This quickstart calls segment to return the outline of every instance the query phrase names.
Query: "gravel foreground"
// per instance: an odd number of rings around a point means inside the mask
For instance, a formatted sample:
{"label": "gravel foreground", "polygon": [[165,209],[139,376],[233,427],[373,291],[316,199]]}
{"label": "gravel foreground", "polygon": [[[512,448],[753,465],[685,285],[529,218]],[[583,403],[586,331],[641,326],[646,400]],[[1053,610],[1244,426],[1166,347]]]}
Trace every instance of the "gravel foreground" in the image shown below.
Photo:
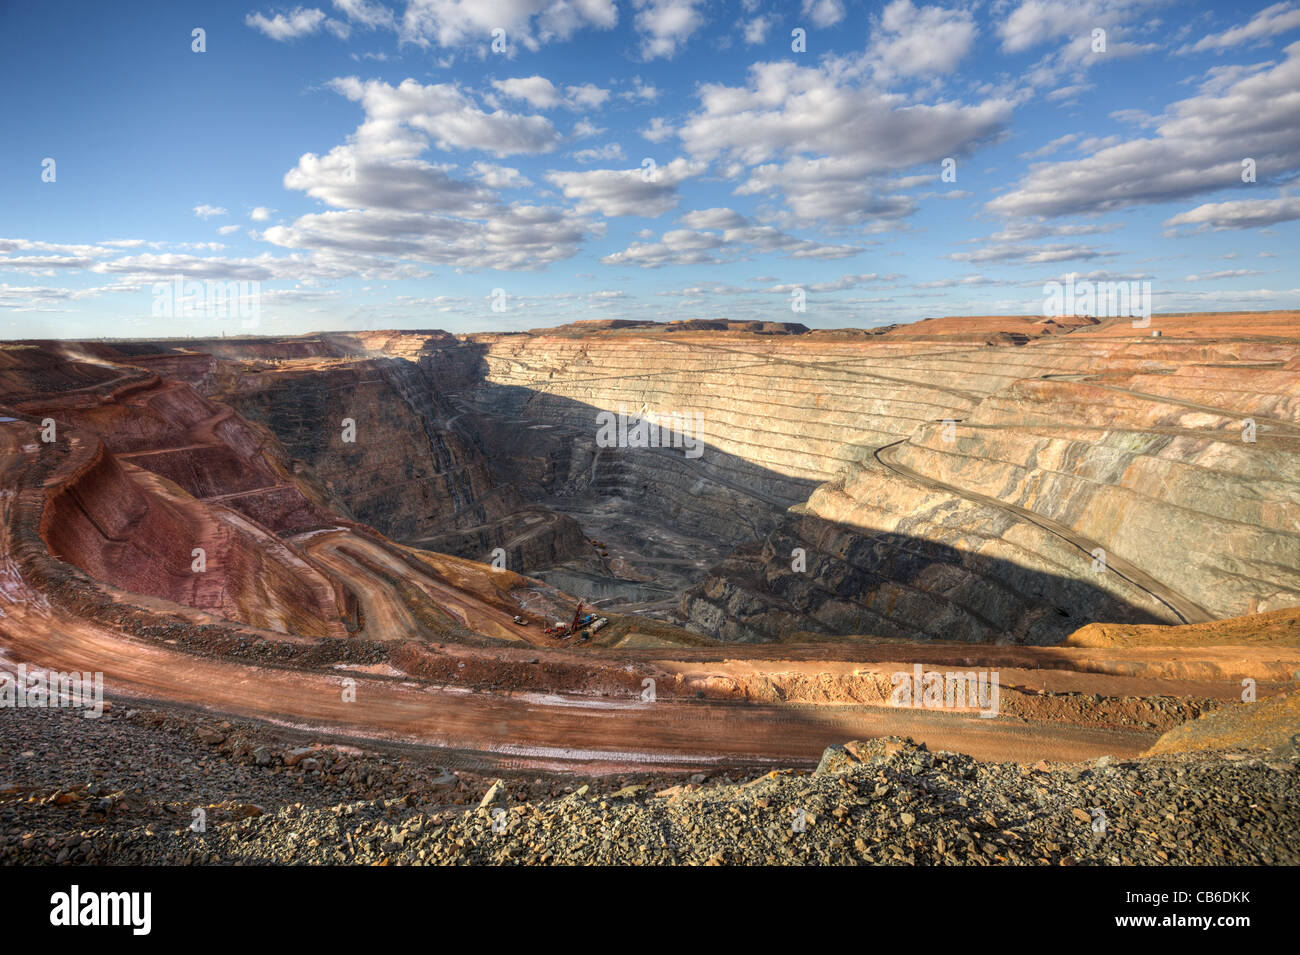
{"label": "gravel foreground", "polygon": [[[1300,864],[1300,811],[1293,797],[1300,775],[1297,752],[1225,752],[1066,764],[985,763],[892,737],[829,747],[816,772],[778,771],[754,778],[743,773],[601,777],[590,781],[531,774],[499,780],[440,767],[432,754],[382,753],[329,745],[292,743],[261,724],[221,722],[186,713],[140,709],[89,721],[66,711],[5,711],[0,716],[0,862],[7,864],[971,864]],[[206,831],[192,830],[196,809],[201,809]]]}

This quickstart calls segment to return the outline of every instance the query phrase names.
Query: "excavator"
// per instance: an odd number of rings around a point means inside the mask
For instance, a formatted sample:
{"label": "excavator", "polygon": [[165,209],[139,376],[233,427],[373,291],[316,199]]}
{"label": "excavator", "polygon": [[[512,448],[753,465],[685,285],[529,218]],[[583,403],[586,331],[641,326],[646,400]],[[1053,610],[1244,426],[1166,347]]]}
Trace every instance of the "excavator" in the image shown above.
{"label": "excavator", "polygon": [[608,619],[603,617],[598,619],[593,613],[583,614],[583,602],[579,601],[571,622],[567,624],[561,622],[545,630],[544,634],[562,637],[569,637],[580,634],[582,640],[588,639],[591,634],[599,630],[608,623]]}

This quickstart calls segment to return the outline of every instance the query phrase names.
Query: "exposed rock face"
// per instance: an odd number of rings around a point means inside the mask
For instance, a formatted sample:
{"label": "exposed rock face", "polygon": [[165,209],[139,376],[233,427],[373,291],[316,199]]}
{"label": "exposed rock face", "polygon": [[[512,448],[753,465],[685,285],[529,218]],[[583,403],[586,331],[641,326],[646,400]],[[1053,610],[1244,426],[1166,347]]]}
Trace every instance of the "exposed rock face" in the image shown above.
{"label": "exposed rock face", "polygon": [[[277,426],[309,452],[309,431],[293,410],[331,405],[329,373],[262,379],[238,373],[233,360],[139,344],[128,355],[110,348],[51,343],[0,349],[0,484],[0,629],[10,641],[25,640],[25,653],[78,639],[125,642],[123,668],[134,637],[151,638],[201,654],[368,664],[387,657],[380,643],[453,638],[466,641],[524,642],[554,618],[573,613],[572,599],[529,577],[397,544],[358,521],[309,463],[293,457],[270,430],[200,393],[182,377],[214,393],[239,380],[272,390]],[[409,427],[429,437],[445,462],[462,453],[470,476],[502,500],[511,500],[490,478],[479,449],[443,428],[423,427],[438,409],[426,391],[410,387],[423,374],[409,361],[365,358],[340,362],[340,378],[366,388],[366,374],[386,387],[369,404],[353,398],[359,438],[367,425]],[[471,515],[460,532],[435,470],[433,505],[449,512],[445,523],[428,525],[467,549],[502,544],[517,567],[529,560],[554,560],[545,547],[582,541],[574,522],[526,504],[484,527]],[[391,432],[357,450],[362,468],[386,447],[407,449],[387,466],[418,465],[421,445]],[[293,404],[294,385],[304,386],[309,399]],[[333,462],[326,452],[319,459],[327,476]],[[382,487],[382,468],[369,479]],[[248,343],[264,354],[266,342]]]}
{"label": "exposed rock face", "polygon": [[[537,332],[454,337],[438,331],[382,332],[195,343],[185,350],[159,345],[42,345],[0,355],[15,394],[28,390],[27,413],[53,408],[69,426],[98,433],[120,467],[144,469],[284,537],[352,519],[414,546],[482,560],[500,546],[511,569],[544,572],[553,584],[591,598],[617,598],[727,641],[762,642],[812,633],[1053,645],[1084,624],[1190,623],[1300,604],[1300,343],[1275,319],[1179,316],[1155,340],[1119,321],[961,318],[874,329],[824,333],[782,323],[583,323]],[[637,421],[669,423],[661,441],[636,442]],[[602,428],[623,415],[631,420],[611,447]],[[76,396],[107,391],[117,397],[87,404]]]}
{"label": "exposed rock face", "polygon": [[[514,486],[496,480],[471,431],[456,424],[457,415],[428,371],[403,358],[355,357],[349,359],[288,361],[268,366],[258,362],[230,362],[210,389],[251,421],[259,423],[275,434],[290,455],[321,483],[337,510],[391,537],[424,548],[486,560],[495,548],[505,549],[508,568],[525,571],[563,561],[583,546],[581,531],[575,521],[524,502]],[[389,334],[360,346],[389,345],[399,353],[419,354],[420,348],[443,345],[449,336],[419,336],[416,342]],[[357,347],[357,342],[330,343],[329,348]]]}
{"label": "exposed rock face", "polygon": [[37,361],[45,380],[71,385],[52,392],[10,390],[30,387],[21,374],[0,376],[0,400],[28,418],[8,425],[15,437],[26,431],[22,450],[47,448],[42,460],[44,494],[37,531],[52,556],[121,591],[172,601],[233,621],[276,632],[338,637],[344,635],[342,595],[325,576],[277,536],[276,532],[318,526],[326,517],[304,490],[287,476],[284,456],[226,408],[201,397],[186,384],[165,381],[140,369],[92,365],[64,358],[56,348]]}
{"label": "exposed rock face", "polygon": [[344,633],[332,583],[269,531],[232,510],[205,508],[188,495],[171,493],[165,484],[145,478],[133,481],[120,461],[97,445],[72,477],[52,492],[45,511],[42,530],[52,553],[98,579],[130,592],[171,600],[260,628],[318,636],[340,636]]}
{"label": "exposed rock face", "polygon": [[[1205,341],[1188,318],[1177,321],[1178,340],[1142,338],[1124,322],[951,319],[860,334],[746,332],[638,327],[472,336],[421,361],[460,369],[459,407],[472,409],[484,446],[504,473],[571,513],[598,501],[696,541],[702,555],[719,542],[735,550],[683,596],[679,610],[693,629],[730,640],[763,641],[803,632],[1036,643],[1057,643],[1084,622],[1191,622],[1300,604],[1300,456],[1300,380],[1296,340],[1276,335],[1240,341],[1216,320],[1221,340]],[[699,412],[704,455],[692,460],[676,449],[597,446],[598,412],[638,415]]]}

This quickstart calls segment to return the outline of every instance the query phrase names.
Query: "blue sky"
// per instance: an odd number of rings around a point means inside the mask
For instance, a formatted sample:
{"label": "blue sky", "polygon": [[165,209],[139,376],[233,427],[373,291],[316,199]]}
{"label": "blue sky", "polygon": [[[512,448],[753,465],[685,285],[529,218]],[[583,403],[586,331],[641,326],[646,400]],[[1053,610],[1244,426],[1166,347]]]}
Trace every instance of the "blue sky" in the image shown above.
{"label": "blue sky", "polygon": [[[316,329],[443,328],[455,332],[521,329],[592,318],[728,318],[802,322],[814,327],[872,326],[942,314],[1042,313],[1044,284],[1074,272],[1089,280],[1149,280],[1156,311],[1299,308],[1300,3],[1000,0],[962,5],[841,0],[694,2],[690,0],[336,0],[285,6],[163,2],[0,4],[0,336],[8,338],[300,333]],[[160,286],[175,280],[256,283],[256,323],[224,314],[156,315]],[[1242,182],[1242,160],[1254,159],[1255,182]],[[791,311],[794,289],[806,295],[806,312]],[[945,158],[955,160],[955,182],[940,176]]]}

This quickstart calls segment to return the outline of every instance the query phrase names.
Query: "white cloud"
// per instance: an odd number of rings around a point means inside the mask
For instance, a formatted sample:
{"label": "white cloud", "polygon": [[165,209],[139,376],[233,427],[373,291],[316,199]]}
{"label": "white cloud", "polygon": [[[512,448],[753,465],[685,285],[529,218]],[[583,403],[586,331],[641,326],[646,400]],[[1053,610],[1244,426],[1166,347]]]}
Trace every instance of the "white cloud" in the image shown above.
{"label": "white cloud", "polygon": [[977,31],[972,14],[963,10],[951,10],[936,6],[917,7],[909,0],[893,0],[874,21],[871,42],[864,61],[880,78],[933,76],[952,72],[973,46]]}
{"label": "white cloud", "polygon": [[[1022,0],[1010,14],[1001,19],[998,28],[1002,52],[1014,54],[1024,52],[1050,42],[1061,45],[1020,74],[1027,87],[1038,89],[1057,87],[1065,76],[1072,77],[1072,82],[1054,94],[1056,99],[1067,99],[1086,88],[1081,79],[1088,70],[1097,65],[1156,50],[1155,43],[1141,43],[1129,38],[1160,24],[1151,17],[1149,8],[1167,2],[1163,0]],[[1094,51],[1094,30],[1105,31],[1105,52]]]}
{"label": "white cloud", "polygon": [[1300,219],[1300,196],[1285,196],[1271,199],[1252,199],[1203,204],[1185,212],[1178,214],[1166,221],[1167,226],[1191,225],[1220,230],[1265,227],[1282,222]]}
{"label": "white cloud", "polygon": [[671,59],[704,23],[704,19],[699,9],[703,0],[632,0],[636,11],[635,26],[641,37],[641,54],[646,60],[662,57]]}
{"label": "white cloud", "polygon": [[803,16],[809,17],[814,27],[823,28],[833,26],[843,20],[845,15],[845,10],[842,0],[803,0],[802,7]]}
{"label": "white cloud", "polygon": [[589,28],[607,30],[617,25],[618,15],[615,0],[409,0],[399,26],[400,40],[422,46],[454,47],[472,43],[490,44],[492,31],[498,28],[506,30],[507,42],[521,44],[529,50],[537,50],[543,43],[569,39],[579,30]]}
{"label": "white cloud", "polygon": [[654,217],[675,208],[679,201],[678,186],[685,179],[702,174],[705,168],[704,164],[679,158],[656,167],[652,177],[645,177],[643,168],[623,169],[603,169],[579,172],[555,171],[546,173],[546,180],[561,188],[566,198],[577,201],[580,212],[596,212],[605,216],[636,215]]}
{"label": "white cloud", "polygon": [[567,102],[571,108],[583,110],[592,110],[600,108],[610,97],[610,91],[596,86],[590,83],[586,83],[579,86],[566,86]]}
{"label": "white cloud", "polygon": [[581,163],[603,162],[624,160],[625,156],[621,145],[617,143],[609,143],[602,147],[580,150],[572,154],[574,159]]}
{"label": "white cloud", "polygon": [[1233,270],[1223,270],[1205,273],[1187,275],[1183,280],[1187,282],[1214,281],[1266,274],[1260,270],[1244,269],[1237,269]]}
{"label": "white cloud", "polygon": [[893,281],[902,277],[896,274],[883,276],[877,273],[868,273],[864,274],[848,274],[831,281],[795,284],[791,283],[781,284],[772,287],[767,291],[785,294],[799,288],[809,292],[825,292],[840,291],[863,287],[883,282]]}
{"label": "white cloud", "polygon": [[744,42],[748,45],[756,45],[765,42],[768,33],[774,21],[772,16],[762,15],[740,23]]}
{"label": "white cloud", "polygon": [[206,219],[217,216],[223,216],[227,214],[227,210],[225,208],[213,206],[208,204],[202,204],[194,207],[192,212],[195,216]]}
{"label": "white cloud", "polygon": [[746,87],[705,84],[700,90],[701,109],[688,118],[680,133],[689,152],[707,158],[721,155],[755,165],[785,153],[804,152],[828,155],[861,157],[867,167],[876,172],[896,172],[920,162],[938,162],[1000,132],[1011,115],[1011,102],[994,98],[971,107],[948,101],[934,105],[918,104],[903,95],[846,83],[823,69],[803,67],[789,61],[755,64]]}
{"label": "white cloud", "polygon": [[1156,121],[1153,135],[1108,146],[1080,160],[1035,164],[1015,189],[989,202],[986,208],[998,214],[1055,216],[1097,212],[1175,200],[1240,185],[1243,157],[1254,158],[1262,176],[1281,176],[1300,167],[1300,57],[1300,41],[1287,47],[1285,61],[1238,77],[1221,90],[1217,77],[1211,77],[1198,96],[1171,104]]}
{"label": "white cloud", "polygon": [[1067,37],[1085,38],[1090,43],[1092,30],[1096,28],[1109,29],[1140,12],[1142,7],[1158,4],[1163,0],[1022,0],[1013,12],[1000,21],[998,30],[1004,52],[1018,53],[1047,42]]}
{"label": "white cloud", "polygon": [[534,270],[575,255],[590,226],[562,210],[522,203],[492,207],[476,218],[388,210],[352,209],[305,215],[288,226],[274,226],[263,234],[268,241],[287,248],[337,252],[370,259],[399,260],[467,269]]}
{"label": "white cloud", "polygon": [[263,206],[258,206],[253,209],[249,215],[250,220],[257,222],[267,221],[276,210]]}
{"label": "white cloud", "polygon": [[232,224],[230,225],[219,227],[217,231],[221,235],[229,235],[239,230],[240,226]]}
{"label": "white cloud", "polygon": [[375,156],[357,145],[338,146],[325,155],[305,154],[284,177],[285,188],[301,191],[334,207],[436,212],[451,215],[486,215],[491,205],[491,194],[479,185],[452,177],[446,168],[419,159]]}
{"label": "white cloud", "polygon": [[479,108],[468,94],[454,83],[423,85],[413,79],[405,79],[397,88],[378,80],[360,81],[356,76],[332,80],[331,86],[348,98],[361,103],[366,111],[366,124],[357,132],[359,136],[400,138],[395,127],[404,126],[430,135],[440,149],[477,149],[499,155],[548,152],[560,142],[560,135],[549,120],[541,116],[527,116],[499,110],[489,113]]}
{"label": "white cloud", "polygon": [[492,81],[492,85],[508,97],[525,101],[536,109],[548,109],[563,105],[573,110],[586,111],[597,110],[607,102],[611,95],[610,91],[590,83],[566,86],[563,93],[546,77],[535,75],[534,76]]}
{"label": "white cloud", "polygon": [[654,117],[647,128],[640,130],[640,135],[648,141],[656,143],[662,142],[672,137],[676,131],[661,117]]}
{"label": "white cloud", "polygon": [[954,261],[973,263],[1008,262],[1023,262],[1029,264],[1041,264],[1074,261],[1087,261],[1112,256],[1116,253],[1099,250],[1093,246],[1074,243],[1055,243],[1035,246],[1003,241],[980,247],[974,251],[950,253],[946,257]]}
{"label": "white cloud", "polygon": [[94,259],[87,257],[47,255],[38,256],[21,256],[0,258],[0,270],[11,271],[48,273],[56,269],[85,269],[94,264]]}
{"label": "white cloud", "polygon": [[654,86],[643,81],[640,76],[634,76],[631,81],[633,87],[618,94],[623,98],[630,101],[653,102],[659,97],[659,90]]}
{"label": "white cloud", "polygon": [[737,190],[740,194],[770,193],[785,200],[791,223],[827,221],[850,225],[857,218],[876,229],[881,221],[909,214],[914,205],[911,199],[892,195],[872,177],[892,176],[919,165],[931,164],[937,178],[941,158],[964,156],[981,143],[998,139],[1012,115],[1012,104],[996,97],[968,107],[952,100],[927,106],[906,95],[855,82],[832,65],[816,68],[780,61],[753,65],[746,87],[705,84],[698,90],[701,106],[677,131],[688,153],[696,158],[728,162],[723,175],[733,179],[744,175],[738,164],[755,167]]}
{"label": "white cloud", "polygon": [[912,284],[913,289],[934,289],[961,288],[1004,284],[998,281],[979,274],[971,274],[963,276]]}
{"label": "white cloud", "polygon": [[1292,2],[1276,3],[1260,11],[1247,23],[1220,33],[1207,35],[1194,44],[1182,47],[1179,53],[1198,52],[1209,50],[1222,51],[1234,46],[1265,41],[1300,26],[1300,6]]}
{"label": "white cloud", "polygon": [[344,14],[350,22],[359,24],[369,29],[383,28],[396,29],[396,24],[392,11],[381,3],[369,3],[365,0],[333,0],[335,8]]}
{"label": "white cloud", "polygon": [[739,195],[766,194],[778,195],[785,200],[791,222],[812,225],[822,224],[853,225],[879,228],[887,222],[908,216],[916,210],[917,204],[911,197],[889,193],[882,183],[872,178],[873,167],[865,156],[808,159],[796,157],[784,163],[760,165],[752,169],[748,179],[735,190]]}
{"label": "white cloud", "polygon": [[279,278],[300,278],[315,270],[304,260],[280,259],[268,254],[253,258],[227,259],[172,253],[159,254],[147,253],[139,255],[122,257],[95,265],[90,271],[101,274],[125,275],[140,280],[168,279],[178,274],[190,279],[209,279],[267,281]]}
{"label": "white cloud", "polygon": [[797,259],[839,259],[859,254],[863,250],[857,247],[825,244],[795,237],[771,226],[761,225],[731,209],[713,208],[686,213],[681,219],[688,228],[667,231],[655,242],[637,242],[622,251],[601,258],[603,263],[613,265],[634,265],[646,268],[656,268],[666,265],[720,264],[756,254],[779,253]]}
{"label": "white cloud", "polygon": [[472,169],[473,174],[488,187],[494,189],[518,189],[530,187],[534,184],[517,169],[479,161],[473,164]]}
{"label": "white cloud", "polygon": [[348,141],[323,155],[306,153],[285,176],[284,184],[335,208],[267,229],[260,237],[274,244],[323,256],[347,257],[354,267],[388,270],[427,265],[450,265],[465,269],[535,269],[573,255],[588,233],[599,228],[574,211],[521,202],[503,203],[492,190],[524,188],[533,184],[516,169],[482,161],[473,162],[465,178],[454,164],[436,164],[423,158],[432,138],[440,148],[481,149],[498,154],[546,151],[560,138],[546,119],[481,111],[464,91],[452,84],[425,86],[409,79],[396,88],[381,81],[335,80],[332,86],[364,107],[365,119]]}
{"label": "white cloud", "polygon": [[274,40],[285,42],[304,36],[316,34],[323,28],[328,30],[340,39],[346,39],[349,34],[347,25],[339,21],[329,19],[323,11],[313,8],[297,7],[288,13],[277,13],[270,18],[260,13],[251,13],[245,16],[245,24]]}
{"label": "white cloud", "polygon": [[514,78],[503,80],[493,80],[492,85],[510,98],[526,101],[531,106],[537,109],[547,109],[559,105],[561,101],[560,92],[548,78],[538,75],[528,77]]}

